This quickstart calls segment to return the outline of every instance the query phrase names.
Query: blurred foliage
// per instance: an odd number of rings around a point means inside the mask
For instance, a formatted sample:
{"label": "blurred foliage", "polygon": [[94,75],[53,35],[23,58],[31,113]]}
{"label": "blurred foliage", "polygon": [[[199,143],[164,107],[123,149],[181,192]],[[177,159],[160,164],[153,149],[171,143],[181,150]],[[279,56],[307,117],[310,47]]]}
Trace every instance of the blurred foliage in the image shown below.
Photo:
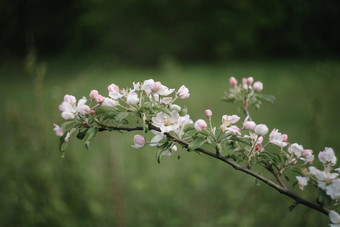
{"label": "blurred foliage", "polygon": [[[250,177],[238,172],[218,161],[190,152],[180,151],[182,157],[179,161],[175,155],[164,159],[158,165],[155,157],[156,151],[149,147],[139,150],[131,148],[134,133],[100,133],[91,145],[90,150],[86,150],[80,141],[72,139],[65,158],[61,159],[58,150],[58,140],[53,131],[53,124],[62,122],[58,107],[65,93],[71,93],[79,98],[94,88],[106,95],[106,86],[112,82],[124,87],[151,77],[171,87],[178,87],[183,84],[187,85],[191,93],[190,99],[180,101],[187,106],[192,119],[202,118],[206,108],[213,109],[213,122],[220,125],[222,114],[242,113],[234,105],[223,103],[220,98],[229,85],[228,77],[254,76],[255,80],[263,80],[265,93],[275,95],[277,99],[273,104],[265,103],[260,111],[251,110],[254,120],[279,129],[289,135],[289,139],[317,152],[328,146],[333,147],[339,156],[340,144],[337,127],[340,123],[339,113],[340,81],[338,62],[324,64],[293,60],[289,61],[270,61],[226,62],[222,64],[180,65],[172,61],[165,61],[160,68],[131,68],[118,67],[111,64],[63,59],[40,63],[31,51],[25,65],[0,65],[0,74],[4,78],[0,85],[0,141],[2,149],[0,161],[0,205],[0,226],[300,226],[323,226],[328,224],[328,217],[299,205],[291,212],[287,209],[293,202],[265,185],[259,185]],[[306,198],[315,198],[314,191],[307,188],[303,193]]]}
{"label": "blurred foliage", "polygon": [[291,56],[318,57],[325,56],[339,56],[340,50],[339,40],[340,34],[338,27],[340,19],[340,2],[336,0],[321,1],[317,0],[283,0],[277,1],[255,0],[226,0],[222,1],[212,0],[207,1],[201,0],[147,0],[143,1],[133,0],[66,0],[54,1],[32,0],[0,0],[0,24],[1,28],[0,43],[0,53],[3,58],[15,55],[25,55],[27,49],[34,47],[43,55],[52,55],[66,53],[78,56],[88,52],[106,54],[108,58],[135,64],[159,64],[162,58],[172,57],[181,61],[209,60],[243,58],[257,58]]}

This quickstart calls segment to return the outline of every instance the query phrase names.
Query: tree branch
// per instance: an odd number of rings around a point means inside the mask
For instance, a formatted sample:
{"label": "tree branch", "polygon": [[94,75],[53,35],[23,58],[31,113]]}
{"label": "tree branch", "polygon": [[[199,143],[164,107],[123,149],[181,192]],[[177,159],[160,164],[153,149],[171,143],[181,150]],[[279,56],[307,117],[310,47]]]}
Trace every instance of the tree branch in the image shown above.
{"label": "tree branch", "polygon": [[[297,195],[290,191],[284,184],[280,178],[278,179],[274,176],[278,180],[280,185],[277,184],[263,176],[257,173],[238,164],[233,162],[222,156],[218,154],[209,151],[202,148],[197,148],[195,150],[209,156],[217,159],[231,166],[236,170],[240,171],[252,176],[257,179],[263,182],[282,194],[283,194],[295,200],[294,207],[298,204],[302,204],[310,208],[320,212],[328,216],[329,210],[316,204],[312,203]],[[143,127],[134,127],[112,126],[103,126],[99,128],[99,131],[114,130],[128,131],[132,131],[143,130]],[[188,149],[189,143],[169,133],[164,133],[167,137],[171,138],[175,142],[180,144],[184,147]],[[157,127],[156,127],[149,123],[149,128],[154,130],[159,131],[161,130]],[[277,175],[276,172],[273,173]]]}

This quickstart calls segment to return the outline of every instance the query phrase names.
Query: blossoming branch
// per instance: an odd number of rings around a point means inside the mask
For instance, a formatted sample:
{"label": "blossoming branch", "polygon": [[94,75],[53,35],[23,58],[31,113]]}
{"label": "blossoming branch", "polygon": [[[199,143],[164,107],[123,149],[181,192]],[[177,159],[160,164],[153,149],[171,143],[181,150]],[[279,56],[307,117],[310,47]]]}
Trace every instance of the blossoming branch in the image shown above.
{"label": "blossoming branch", "polygon": [[[60,138],[59,149],[63,156],[71,136],[75,134],[78,139],[83,140],[87,149],[91,140],[96,136],[97,132],[118,130],[119,131],[141,131],[145,134],[150,132],[154,135],[149,142],[142,134],[135,134],[133,148],[140,149],[148,145],[156,148],[158,162],[164,157],[175,154],[179,155],[182,150],[193,151],[204,154],[222,161],[235,169],[243,172],[261,181],[295,201],[290,210],[294,209],[298,204],[302,204],[329,216],[333,226],[340,226],[340,216],[337,212],[340,195],[340,168],[335,168],[337,159],[332,148],[327,147],[317,155],[324,168],[320,170],[313,166],[314,156],[312,149],[306,149],[301,145],[290,140],[287,134],[282,133],[276,128],[272,129],[270,133],[267,124],[257,123],[251,118],[248,107],[253,106],[259,110],[262,101],[274,101],[274,96],[262,94],[263,86],[262,82],[256,81],[251,77],[243,78],[241,84],[233,77],[229,78],[230,87],[222,100],[240,105],[246,115],[243,121],[237,114],[228,114],[221,116],[221,124],[216,126],[212,124],[213,110],[207,109],[203,117],[193,122],[186,108],[175,104],[177,99],[186,99],[190,97],[189,89],[183,84],[177,91],[151,79],[136,83],[130,88],[120,89],[118,85],[112,84],[107,87],[108,93],[105,97],[96,90],[92,90],[89,95],[89,103],[87,98],[83,97],[77,101],[75,97],[67,94],[59,107],[62,118],[66,120],[61,126],[54,124],[54,131]],[[286,184],[288,183],[287,171],[300,173],[296,178],[295,184],[302,190],[309,185],[318,190],[320,195],[315,204],[292,192]],[[261,166],[272,174],[273,179],[267,178],[252,170],[253,165]],[[141,122],[137,125],[130,127],[130,120]],[[331,212],[325,207],[332,207]]]}

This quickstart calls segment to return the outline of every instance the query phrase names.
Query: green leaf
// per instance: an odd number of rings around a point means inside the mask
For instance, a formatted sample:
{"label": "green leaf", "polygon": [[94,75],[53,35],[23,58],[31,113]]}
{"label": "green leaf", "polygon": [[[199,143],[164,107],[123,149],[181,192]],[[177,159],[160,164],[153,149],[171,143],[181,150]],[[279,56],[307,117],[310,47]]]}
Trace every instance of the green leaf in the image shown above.
{"label": "green leaf", "polygon": [[185,108],[182,108],[179,112],[180,115],[182,116],[187,115],[187,107],[183,107]]}
{"label": "green leaf", "polygon": [[111,107],[99,106],[101,107],[99,107],[95,109],[97,115],[98,114],[102,114],[107,112],[111,112],[115,109]]}
{"label": "green leaf", "polygon": [[110,119],[115,119],[116,115],[116,113],[111,111],[107,111],[109,112],[104,113],[104,117],[103,120]]}
{"label": "green leaf", "polygon": [[73,121],[68,121],[64,122],[61,126],[61,128],[65,129],[64,130],[72,126],[75,122],[76,121],[71,120]]}
{"label": "green leaf", "polygon": [[63,136],[60,137],[59,144],[59,150],[61,154],[62,159],[64,156],[64,154],[68,144],[67,143],[65,140],[65,138],[68,132],[65,132]]}
{"label": "green leaf", "polygon": [[248,145],[251,146],[252,144],[250,140],[245,138],[241,138],[236,136],[231,136],[229,139],[233,141],[235,141],[243,143]]}
{"label": "green leaf", "polygon": [[188,145],[188,150],[190,151],[194,150],[199,147],[203,145],[206,141],[206,138],[202,137],[197,137],[197,138],[190,142],[189,147]]}
{"label": "green leaf", "polygon": [[194,126],[194,124],[192,123],[188,123],[190,124],[186,124],[184,127],[183,132],[185,133],[195,129]]}
{"label": "green leaf", "polygon": [[275,96],[271,95],[257,94],[257,97],[263,100],[273,103],[275,100]]}
{"label": "green leaf", "polygon": [[84,139],[85,146],[88,150],[89,148],[89,144],[91,140],[95,137],[98,131],[98,128],[95,127],[93,128],[88,129]]}
{"label": "green leaf", "polygon": [[115,119],[116,122],[121,122],[126,118],[128,117],[130,113],[128,112],[121,112],[119,113],[118,113]]}
{"label": "green leaf", "polygon": [[77,138],[81,140],[84,139],[84,138],[86,134],[88,129],[84,130],[80,130],[76,136]]}
{"label": "green leaf", "polygon": [[167,115],[171,115],[171,113],[168,109],[159,107],[158,106],[154,106],[153,105],[152,110],[159,112],[163,112],[169,114]]}

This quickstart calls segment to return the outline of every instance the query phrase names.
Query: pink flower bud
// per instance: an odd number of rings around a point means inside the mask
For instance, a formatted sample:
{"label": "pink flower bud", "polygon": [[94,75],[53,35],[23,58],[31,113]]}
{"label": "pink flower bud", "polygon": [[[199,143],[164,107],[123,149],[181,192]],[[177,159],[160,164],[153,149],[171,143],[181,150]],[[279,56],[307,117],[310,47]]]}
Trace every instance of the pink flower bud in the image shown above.
{"label": "pink flower bud", "polygon": [[99,93],[98,95],[94,97],[94,100],[98,103],[102,103],[105,99],[106,98],[101,95]]}
{"label": "pink flower bud", "polygon": [[235,86],[239,83],[238,82],[235,77],[230,77],[229,82],[231,86]]}
{"label": "pink flower bud", "polygon": [[91,114],[95,114],[97,112],[95,110],[91,110],[90,112]]}
{"label": "pink flower bud", "polygon": [[246,78],[242,78],[242,83],[244,84],[248,84],[248,79]]}
{"label": "pink flower bud", "polygon": [[264,151],[264,149],[261,145],[257,144],[259,145],[256,145],[255,149],[256,147],[256,151],[257,150],[260,152]]}
{"label": "pink flower bud", "polygon": [[257,141],[258,143],[262,144],[263,140],[263,138],[264,137],[260,136]]}
{"label": "pink flower bud", "polygon": [[304,149],[302,152],[303,157],[304,156],[310,155],[314,152],[310,149]]}
{"label": "pink flower bud", "polygon": [[297,164],[297,159],[295,158],[293,158],[292,161],[294,164]]}
{"label": "pink flower bud", "polygon": [[288,140],[288,135],[286,134],[281,135],[283,136],[283,142],[287,142]]}
{"label": "pink flower bud", "polygon": [[116,85],[114,84],[112,84],[108,86],[108,92],[119,92],[119,87]]}
{"label": "pink flower bud", "polygon": [[253,121],[245,121],[243,125],[244,127],[245,128],[249,130],[254,130],[256,126],[256,123]]}
{"label": "pink flower bud", "polygon": [[254,78],[252,77],[248,77],[247,80],[248,85],[252,85],[252,84],[254,80]]}
{"label": "pink flower bud", "polygon": [[135,144],[131,146],[137,149],[140,148],[144,147],[145,143],[146,145],[146,141],[144,137],[145,136],[139,135],[135,135],[134,138],[134,142]]}
{"label": "pink flower bud", "polygon": [[201,131],[207,127],[207,124],[204,120],[200,119],[196,121],[194,125],[194,126],[197,131]]}
{"label": "pink flower bud", "polygon": [[161,83],[160,82],[156,82],[152,84],[152,91],[154,92],[158,92],[162,87]]}
{"label": "pink flower bud", "polygon": [[260,92],[263,90],[263,86],[262,82],[258,81],[254,83],[253,88],[255,91]]}
{"label": "pink flower bud", "polygon": [[89,95],[91,99],[95,99],[96,95],[97,97],[98,95],[99,94],[97,90],[93,90],[89,93],[91,94]]}
{"label": "pink flower bud", "polygon": [[210,109],[206,109],[208,110],[205,110],[205,116],[209,118],[212,117],[213,114],[211,110]]}

